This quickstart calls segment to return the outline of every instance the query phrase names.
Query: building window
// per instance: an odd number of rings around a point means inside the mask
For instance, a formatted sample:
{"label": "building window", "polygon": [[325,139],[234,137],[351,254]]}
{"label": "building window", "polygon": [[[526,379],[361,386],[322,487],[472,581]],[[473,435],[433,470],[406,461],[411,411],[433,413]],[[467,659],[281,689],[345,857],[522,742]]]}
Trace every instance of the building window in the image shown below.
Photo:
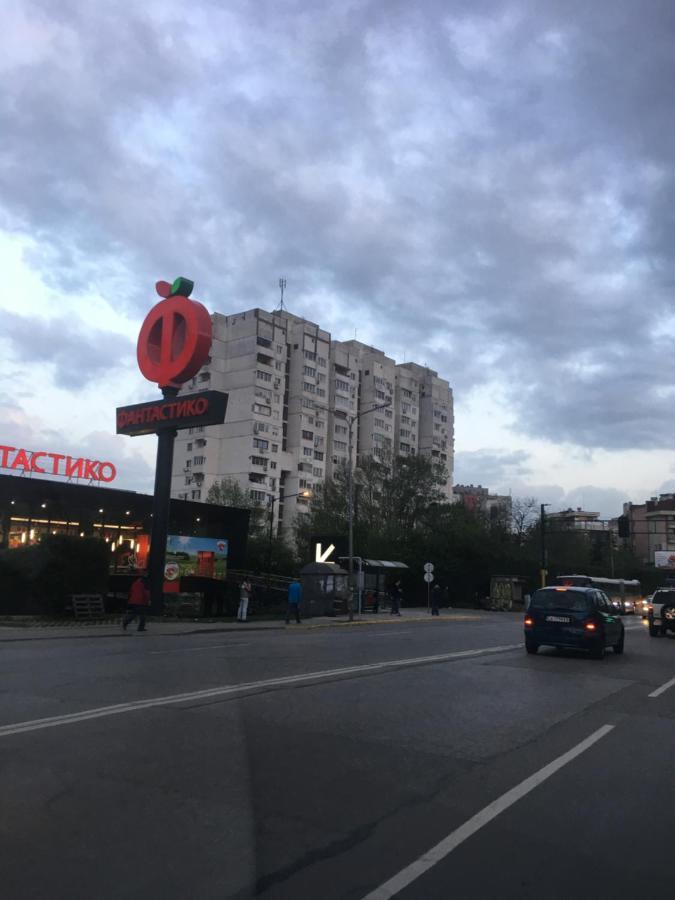
{"label": "building window", "polygon": [[306,392],[314,394],[316,393],[316,386],[313,384],[307,382],[303,382],[303,388]]}
{"label": "building window", "polygon": [[317,477],[323,477],[323,470],[319,467],[313,467],[313,475]]}
{"label": "building window", "polygon": [[257,449],[267,450],[269,447],[269,441],[264,439],[254,438],[253,441],[253,447]]}
{"label": "building window", "polygon": [[306,456],[312,457],[314,452],[312,448],[308,447],[304,447],[303,450],[303,455]]}
{"label": "building window", "polygon": [[320,397],[325,398],[326,394],[326,390],[322,388],[317,388],[316,390],[316,394]]}
{"label": "building window", "polygon": [[316,369],[312,367],[305,365],[303,368],[303,374],[306,376],[311,377],[315,377],[316,375]]}
{"label": "building window", "polygon": [[192,480],[191,476],[187,475],[185,478],[185,484],[186,486],[191,484],[192,482]]}
{"label": "building window", "polygon": [[303,352],[304,359],[311,361],[315,361],[316,359],[316,353],[305,349]]}
{"label": "building window", "polygon": [[271,415],[271,406],[264,406],[258,403],[253,403],[253,411],[256,413],[267,416]]}
{"label": "building window", "polygon": [[345,435],[345,437],[348,433],[348,427],[346,426],[335,424],[334,428],[335,434]]}
{"label": "building window", "polygon": [[384,412],[385,418],[387,418],[391,419],[393,416],[393,411],[390,409],[385,409]]}
{"label": "building window", "polygon": [[335,442],[334,440],[334,449],[342,451],[346,451],[347,449],[347,443],[345,442],[336,440]]}
{"label": "building window", "polygon": [[264,371],[256,370],[256,377],[259,381],[268,382],[272,382],[272,374]]}
{"label": "building window", "polygon": [[253,427],[254,433],[267,433],[270,427],[268,423],[255,422]]}
{"label": "building window", "polygon": [[273,442],[271,449],[274,453],[278,452],[279,446],[278,448],[278,444],[274,444]]}
{"label": "building window", "polygon": [[336,378],[335,382],[335,386],[337,390],[341,390],[348,393],[350,389],[350,385],[349,382],[341,380]]}
{"label": "building window", "polygon": [[251,464],[256,465],[266,468],[268,460],[266,458],[258,456],[251,456]]}
{"label": "building window", "polygon": [[198,489],[196,490],[192,490],[191,495],[192,500],[200,500],[201,498],[201,491],[202,490]]}
{"label": "building window", "polygon": [[185,464],[186,468],[187,468],[191,467],[192,463],[192,461],[188,459]]}
{"label": "building window", "polygon": [[376,390],[375,393],[377,399],[382,401],[385,400],[385,394],[384,392],[380,390]]}
{"label": "building window", "polygon": [[309,441],[313,440],[314,434],[313,436],[313,432],[307,430],[303,430],[302,433],[302,438],[305,440],[309,440]]}
{"label": "building window", "polygon": [[195,455],[193,461],[195,466],[203,465],[206,461],[206,457],[202,455]]}
{"label": "building window", "polygon": [[265,502],[267,498],[267,494],[265,492],[256,490],[251,490],[250,495],[253,500],[260,503]]}
{"label": "building window", "polygon": [[317,364],[322,367],[326,367],[327,363],[326,359],[321,357],[317,357],[316,360]]}
{"label": "building window", "polygon": [[270,469],[275,470],[277,469],[277,462],[275,461],[271,461],[270,464]]}
{"label": "building window", "polygon": [[315,449],[314,454],[314,459],[316,460],[323,461],[324,457],[324,453],[321,451],[316,451]]}
{"label": "building window", "polygon": [[400,437],[409,438],[411,433],[410,430],[406,429],[400,429]]}

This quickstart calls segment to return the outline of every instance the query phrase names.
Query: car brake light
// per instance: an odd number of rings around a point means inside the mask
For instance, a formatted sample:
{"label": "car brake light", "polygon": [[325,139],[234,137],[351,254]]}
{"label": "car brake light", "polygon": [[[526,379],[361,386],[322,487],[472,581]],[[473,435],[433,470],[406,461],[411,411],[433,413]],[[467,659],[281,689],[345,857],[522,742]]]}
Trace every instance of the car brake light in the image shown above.
{"label": "car brake light", "polygon": [[648,611],[653,611],[653,604],[649,603],[647,606]]}
{"label": "car brake light", "polygon": [[524,622],[525,626],[533,626],[534,624],[534,620],[530,617],[529,616],[525,618]]}
{"label": "car brake light", "polygon": [[594,622],[587,622],[585,625],[585,629],[591,631],[595,631],[597,626]]}

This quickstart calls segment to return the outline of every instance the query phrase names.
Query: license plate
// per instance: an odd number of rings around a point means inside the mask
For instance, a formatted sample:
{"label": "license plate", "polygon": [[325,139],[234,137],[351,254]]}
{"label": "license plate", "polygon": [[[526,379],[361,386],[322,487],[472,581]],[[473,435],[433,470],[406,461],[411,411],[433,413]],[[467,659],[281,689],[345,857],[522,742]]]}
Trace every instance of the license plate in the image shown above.
{"label": "license plate", "polygon": [[567,623],[571,623],[571,618],[567,617],[551,615],[546,616],[546,621],[548,622]]}

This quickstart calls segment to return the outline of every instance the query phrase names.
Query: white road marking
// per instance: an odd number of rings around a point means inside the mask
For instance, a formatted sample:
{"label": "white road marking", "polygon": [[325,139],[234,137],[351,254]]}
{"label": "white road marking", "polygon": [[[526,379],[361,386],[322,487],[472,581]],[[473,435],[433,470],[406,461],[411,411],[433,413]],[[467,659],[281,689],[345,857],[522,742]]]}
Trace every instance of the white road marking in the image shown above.
{"label": "white road marking", "polygon": [[169,650],[154,651],[150,651],[149,655],[160,655],[176,653],[194,652],[226,647],[233,647],[248,646],[252,642],[228,642],[226,643],[221,643],[188,648],[177,648]]}
{"label": "white road marking", "polygon": [[229,685],[185,693],[145,699],[85,710],[79,712],[0,726],[0,738],[15,734],[34,731],[132,712],[138,710],[212,698],[229,696],[265,688],[299,684],[327,679],[344,675],[383,671],[430,663],[501,653],[522,648],[522,644],[513,644],[446,653],[430,656],[386,661],[382,662],[280,677],[253,682]]}
{"label": "white road marking", "polygon": [[615,725],[604,725],[570,750],[548,764],[494,801],[463,824],[417,860],[402,870],[378,888],[367,895],[363,900],[388,900],[403,890],[452,852],[457,847],[487,824],[570,762],[583,753],[612,730]]}
{"label": "white road marking", "polygon": [[668,681],[652,692],[647,697],[653,698],[658,697],[666,691],[671,687],[675,686],[675,678],[673,678]]}

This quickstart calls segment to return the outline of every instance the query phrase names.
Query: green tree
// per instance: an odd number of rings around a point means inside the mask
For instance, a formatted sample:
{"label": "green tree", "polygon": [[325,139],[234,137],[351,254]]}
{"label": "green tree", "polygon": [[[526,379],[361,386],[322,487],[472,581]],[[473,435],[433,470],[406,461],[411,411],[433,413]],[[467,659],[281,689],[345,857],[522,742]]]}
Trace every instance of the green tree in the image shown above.
{"label": "green tree", "polygon": [[211,485],[206,496],[206,503],[250,510],[249,525],[249,536],[255,535],[264,530],[266,519],[264,507],[256,500],[252,496],[250,489],[243,489],[237,480],[231,477],[225,477]]}

